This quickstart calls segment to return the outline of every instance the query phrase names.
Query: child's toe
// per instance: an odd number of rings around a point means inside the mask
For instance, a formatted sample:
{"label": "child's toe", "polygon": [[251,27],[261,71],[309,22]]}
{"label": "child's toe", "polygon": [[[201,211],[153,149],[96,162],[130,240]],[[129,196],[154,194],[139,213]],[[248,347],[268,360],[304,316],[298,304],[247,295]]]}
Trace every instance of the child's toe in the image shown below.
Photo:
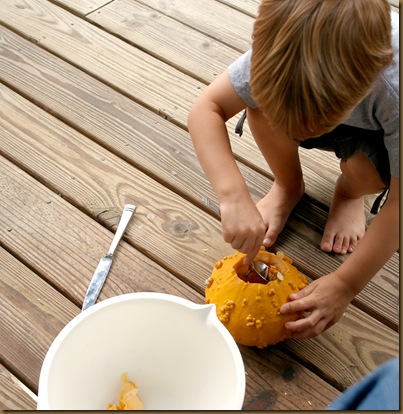
{"label": "child's toe", "polygon": [[357,239],[352,239],[351,238],[350,243],[347,250],[348,253],[352,253],[355,249],[357,247],[358,241]]}
{"label": "child's toe", "polygon": [[334,238],[333,234],[332,236],[328,234],[324,234],[322,238],[321,245],[321,250],[328,253],[332,252],[333,248],[333,244]]}
{"label": "child's toe", "polygon": [[347,251],[348,245],[348,241],[341,235],[336,235],[335,239],[334,240],[333,249],[332,249],[334,253],[341,254],[345,254]]}

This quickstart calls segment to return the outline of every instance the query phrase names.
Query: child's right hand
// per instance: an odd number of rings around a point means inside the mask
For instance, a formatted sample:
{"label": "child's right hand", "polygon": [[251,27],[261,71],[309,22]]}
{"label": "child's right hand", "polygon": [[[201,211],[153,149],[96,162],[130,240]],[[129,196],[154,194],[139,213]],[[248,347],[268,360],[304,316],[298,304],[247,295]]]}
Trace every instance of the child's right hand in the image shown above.
{"label": "child's right hand", "polygon": [[262,244],[267,228],[257,208],[251,199],[242,198],[240,201],[220,203],[221,218],[224,240],[231,244],[232,248],[247,255],[244,260],[244,264],[250,264],[257,254]]}
{"label": "child's right hand", "polygon": [[224,240],[231,244],[232,248],[246,254],[245,264],[250,264],[258,252],[266,232],[266,225],[250,196],[248,188],[236,162],[231,148],[230,141],[226,125],[226,121],[245,109],[246,105],[234,88],[229,78],[228,73],[224,72],[215,79],[201,94],[194,103],[189,113],[188,124],[189,132],[191,136],[198,159],[219,200]]}

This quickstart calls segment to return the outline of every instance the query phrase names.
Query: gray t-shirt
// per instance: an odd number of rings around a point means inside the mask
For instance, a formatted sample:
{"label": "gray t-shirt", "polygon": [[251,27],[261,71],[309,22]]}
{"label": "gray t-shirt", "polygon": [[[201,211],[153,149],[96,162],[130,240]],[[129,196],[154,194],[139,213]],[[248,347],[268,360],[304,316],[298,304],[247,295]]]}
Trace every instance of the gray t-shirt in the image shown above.
{"label": "gray t-shirt", "polygon": [[[391,171],[391,175],[398,178],[399,176],[399,141],[400,137],[399,132],[399,14],[393,11],[391,12],[392,30],[392,44],[394,52],[394,58],[392,64],[386,68],[378,79],[372,92],[362,101],[358,104],[344,124],[371,130],[384,130],[384,139],[385,145],[388,151]],[[257,106],[252,97],[249,81],[250,80],[251,50],[249,50],[228,67],[228,74],[231,82],[238,94],[249,107],[256,108]]]}

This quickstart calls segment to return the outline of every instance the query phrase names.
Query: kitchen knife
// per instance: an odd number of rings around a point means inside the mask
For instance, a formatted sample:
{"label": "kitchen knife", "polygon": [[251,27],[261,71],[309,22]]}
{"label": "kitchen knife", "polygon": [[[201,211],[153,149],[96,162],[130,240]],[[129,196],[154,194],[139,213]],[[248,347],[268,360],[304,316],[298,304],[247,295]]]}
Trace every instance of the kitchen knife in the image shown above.
{"label": "kitchen knife", "polygon": [[126,204],[123,211],[119,224],[109,249],[106,255],[102,257],[94,273],[84,299],[82,310],[83,311],[95,303],[99,295],[112,264],[113,256],[115,250],[122,237],[131,218],[136,209],[136,206],[131,204]]}

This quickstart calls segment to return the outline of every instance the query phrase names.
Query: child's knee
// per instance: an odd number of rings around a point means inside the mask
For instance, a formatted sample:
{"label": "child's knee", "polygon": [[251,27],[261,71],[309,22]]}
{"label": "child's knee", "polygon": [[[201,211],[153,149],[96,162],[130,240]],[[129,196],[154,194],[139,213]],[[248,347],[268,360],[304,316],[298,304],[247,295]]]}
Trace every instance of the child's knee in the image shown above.
{"label": "child's knee", "polygon": [[378,172],[375,167],[366,155],[362,152],[358,152],[352,156],[345,161],[341,161],[340,166],[342,172],[345,176],[358,182],[373,183],[374,187],[378,187],[381,189],[385,186]]}

